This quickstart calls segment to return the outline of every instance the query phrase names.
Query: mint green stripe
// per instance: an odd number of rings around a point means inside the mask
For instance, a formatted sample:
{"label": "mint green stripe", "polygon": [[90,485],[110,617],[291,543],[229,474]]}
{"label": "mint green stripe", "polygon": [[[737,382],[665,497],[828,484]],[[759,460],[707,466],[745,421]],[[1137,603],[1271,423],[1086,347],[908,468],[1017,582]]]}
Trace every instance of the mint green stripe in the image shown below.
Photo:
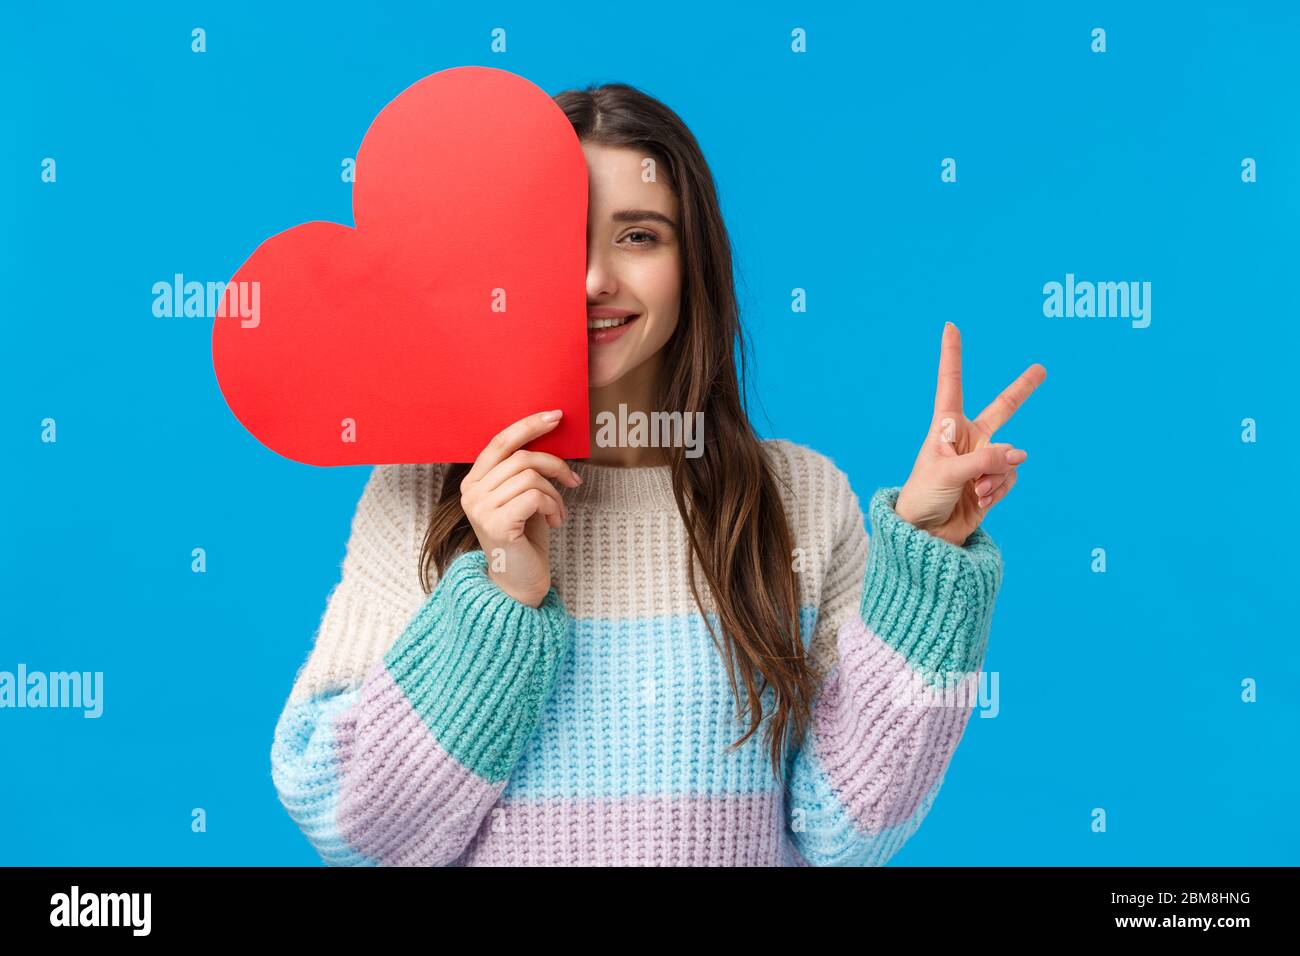
{"label": "mint green stripe", "polygon": [[569,619],[553,586],[538,609],[511,598],[486,576],[486,557],[479,549],[457,556],[419,612],[384,657],[392,677],[441,746],[459,762],[491,783],[505,781],[531,736],[571,642]]}
{"label": "mint green stripe", "polygon": [[932,687],[950,687],[981,666],[1003,569],[1000,551],[988,533],[978,527],[961,548],[903,521],[893,509],[901,488],[878,489],[868,505],[872,530],[860,612],[865,623],[883,640],[905,657]]}

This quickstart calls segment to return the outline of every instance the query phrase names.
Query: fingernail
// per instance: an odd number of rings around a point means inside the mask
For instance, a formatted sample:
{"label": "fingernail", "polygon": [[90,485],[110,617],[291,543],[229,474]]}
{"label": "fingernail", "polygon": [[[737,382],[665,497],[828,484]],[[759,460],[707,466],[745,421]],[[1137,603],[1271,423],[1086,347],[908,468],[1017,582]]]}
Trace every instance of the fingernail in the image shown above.
{"label": "fingernail", "polygon": [[988,492],[992,482],[985,481],[980,483],[976,488],[978,495],[983,496]]}
{"label": "fingernail", "polygon": [[979,499],[978,505],[982,510],[987,508],[989,503],[989,499],[983,497]]}
{"label": "fingernail", "polygon": [[1010,449],[1006,454],[1006,459],[1009,464],[1016,464],[1022,462],[1027,458],[1027,452],[1020,449]]}
{"label": "fingernail", "polygon": [[546,422],[553,422],[558,420],[562,415],[562,410],[558,409],[545,412],[541,416],[542,420]]}
{"label": "fingernail", "polygon": [[581,484],[583,481],[582,476],[575,471],[571,473],[578,484]]}

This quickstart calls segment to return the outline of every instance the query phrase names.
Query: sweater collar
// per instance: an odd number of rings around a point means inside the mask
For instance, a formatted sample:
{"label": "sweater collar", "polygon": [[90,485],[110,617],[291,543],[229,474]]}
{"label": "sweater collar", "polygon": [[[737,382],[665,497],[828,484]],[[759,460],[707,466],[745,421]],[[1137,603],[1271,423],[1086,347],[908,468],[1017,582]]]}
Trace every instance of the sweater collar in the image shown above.
{"label": "sweater collar", "polygon": [[599,508],[608,510],[631,511],[678,510],[673,493],[670,465],[662,465],[626,467],[596,464],[582,461],[568,462],[584,481],[575,489],[556,483],[566,504],[589,509]]}

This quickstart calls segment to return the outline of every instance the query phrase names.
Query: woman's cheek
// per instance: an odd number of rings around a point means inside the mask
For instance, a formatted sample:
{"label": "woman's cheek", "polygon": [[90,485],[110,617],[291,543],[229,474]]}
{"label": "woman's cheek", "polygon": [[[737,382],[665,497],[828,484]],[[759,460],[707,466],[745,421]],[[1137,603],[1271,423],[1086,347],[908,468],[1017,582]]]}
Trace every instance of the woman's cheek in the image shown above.
{"label": "woman's cheek", "polygon": [[681,293],[680,266],[674,259],[659,264],[654,278],[651,314],[654,318],[655,327],[650,330],[655,349],[662,346],[671,336],[680,318],[680,297]]}

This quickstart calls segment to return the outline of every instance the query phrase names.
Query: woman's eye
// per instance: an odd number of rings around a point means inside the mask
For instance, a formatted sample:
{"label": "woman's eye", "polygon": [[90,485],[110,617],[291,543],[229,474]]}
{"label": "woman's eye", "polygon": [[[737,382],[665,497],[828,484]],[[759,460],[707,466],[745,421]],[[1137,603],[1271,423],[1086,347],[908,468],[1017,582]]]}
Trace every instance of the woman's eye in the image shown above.
{"label": "woman's eye", "polygon": [[641,237],[639,241],[633,241],[632,244],[637,245],[648,245],[655,241],[657,237],[652,233],[642,230],[636,230],[623,237],[627,240],[634,240],[635,237]]}

